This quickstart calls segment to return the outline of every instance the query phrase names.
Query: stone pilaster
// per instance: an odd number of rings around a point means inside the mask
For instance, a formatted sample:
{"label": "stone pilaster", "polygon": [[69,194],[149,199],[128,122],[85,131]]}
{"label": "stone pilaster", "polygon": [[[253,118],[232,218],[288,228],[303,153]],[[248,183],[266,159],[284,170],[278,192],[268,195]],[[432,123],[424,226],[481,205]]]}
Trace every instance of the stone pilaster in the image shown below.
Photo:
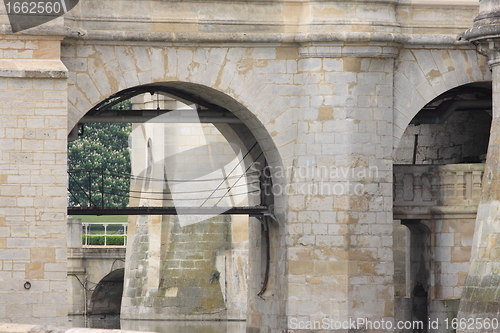
{"label": "stone pilaster", "polygon": [[[392,188],[391,140],[393,63],[397,50],[389,44],[346,45],[310,45],[301,48],[298,69],[303,75],[305,83],[298,137],[297,160],[291,182],[295,192],[290,195],[291,208],[288,241],[289,264],[288,329],[307,329],[307,323],[321,323],[322,329],[342,331],[336,324],[365,318],[378,323],[392,319],[394,306],[392,232]],[[374,328],[359,322],[358,328],[371,332]]]}
{"label": "stone pilaster", "polygon": [[68,250],[67,279],[68,295],[67,299],[68,303],[68,315],[79,315],[86,314],[86,306],[87,298],[85,294],[86,292],[82,285],[82,281],[85,281],[85,265],[82,258],[74,255],[75,252],[82,252],[82,223],[81,219],[72,218],[68,218],[67,225],[67,234],[68,232],[67,243]]}
{"label": "stone pilaster", "polygon": [[67,311],[66,302],[66,155],[67,133],[66,125],[67,109],[67,70],[60,60],[60,36],[1,35],[0,41],[0,237],[0,321],[45,324],[65,324]]}

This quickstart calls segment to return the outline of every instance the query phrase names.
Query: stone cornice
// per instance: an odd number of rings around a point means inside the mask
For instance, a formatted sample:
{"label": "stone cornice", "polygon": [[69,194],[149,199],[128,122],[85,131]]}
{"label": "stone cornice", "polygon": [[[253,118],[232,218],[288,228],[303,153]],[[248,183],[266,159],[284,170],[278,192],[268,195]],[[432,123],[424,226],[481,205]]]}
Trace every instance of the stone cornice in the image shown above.
{"label": "stone cornice", "polygon": [[393,215],[394,219],[415,219],[424,220],[447,219],[475,219],[477,213],[478,207],[477,205],[471,205],[469,206],[445,206],[423,207],[412,208],[410,207],[394,207]]}
{"label": "stone cornice", "polygon": [[65,26],[39,26],[29,29],[21,31],[15,34],[12,33],[11,25],[5,24],[0,24],[0,35],[6,35],[15,36],[21,38],[31,36],[42,36],[53,37],[57,36],[62,38],[70,36],[73,34],[78,34],[78,29]]}
{"label": "stone cornice", "polygon": [[424,35],[393,33],[367,32],[342,32],[320,33],[190,33],[156,32],[115,31],[101,30],[88,30],[76,29],[67,35],[66,41],[88,41],[111,42],[121,42],[125,41],[134,42],[173,43],[218,44],[290,44],[331,43],[335,42],[350,43],[394,43],[404,45],[422,45],[431,46],[435,45],[446,46],[461,46],[469,44],[465,41],[461,41],[454,35]]}
{"label": "stone cornice", "polygon": [[66,79],[68,75],[67,69],[60,60],[42,59],[0,59],[0,77],[36,78],[49,78]]}
{"label": "stone cornice", "polygon": [[106,247],[99,247],[95,247],[77,248],[68,248],[68,259],[108,259],[125,258],[126,251],[126,247],[114,247],[110,246]]}
{"label": "stone cornice", "polygon": [[[441,34],[408,34],[397,32],[356,32],[352,31],[336,32],[285,33],[261,32],[252,32],[248,33],[240,32],[232,33],[210,32],[156,32],[100,30],[87,30],[75,27],[63,26],[38,26],[12,35],[10,25],[0,25],[0,35],[14,36],[25,39],[35,36],[39,38],[48,38],[55,37],[64,38],[66,42],[77,41],[95,41],[100,43],[129,42],[168,43],[223,44],[293,44],[328,43],[336,42],[347,43],[393,43],[402,45],[421,46],[463,46],[477,35],[484,33],[485,29],[476,32],[475,28],[470,29],[460,36]],[[500,34],[500,28],[488,27],[491,35]]]}

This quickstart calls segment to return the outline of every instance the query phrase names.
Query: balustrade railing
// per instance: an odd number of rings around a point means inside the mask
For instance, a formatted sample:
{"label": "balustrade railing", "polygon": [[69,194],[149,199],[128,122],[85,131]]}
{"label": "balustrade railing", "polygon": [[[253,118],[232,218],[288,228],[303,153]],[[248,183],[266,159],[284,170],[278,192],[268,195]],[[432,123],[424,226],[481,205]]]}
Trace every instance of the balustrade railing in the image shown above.
{"label": "balustrade railing", "polygon": [[113,222],[84,222],[82,225],[82,242],[83,246],[127,246],[127,223]]}
{"label": "balustrade railing", "polygon": [[461,211],[470,213],[477,208],[481,194],[482,176],[484,172],[484,164],[451,164],[447,165],[394,165],[394,191],[393,202],[395,219],[404,216],[409,218],[427,215],[431,215],[447,207],[448,211],[453,208],[458,213]]}

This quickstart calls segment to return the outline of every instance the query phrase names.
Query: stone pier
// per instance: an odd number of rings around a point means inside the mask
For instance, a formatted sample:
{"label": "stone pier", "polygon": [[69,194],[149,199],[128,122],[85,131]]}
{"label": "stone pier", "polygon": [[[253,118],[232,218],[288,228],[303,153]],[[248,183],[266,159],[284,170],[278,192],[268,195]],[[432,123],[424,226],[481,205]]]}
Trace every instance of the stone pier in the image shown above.
{"label": "stone pier", "polygon": [[3,33],[0,37],[0,232],[0,321],[28,323],[65,323],[67,311],[66,302],[66,198],[67,86],[68,71],[60,60],[61,40],[67,35],[61,27],[55,27],[51,34],[12,35]]}
{"label": "stone pier", "polygon": [[[474,27],[466,31],[462,37],[476,45],[478,52],[487,56],[492,73],[493,101],[493,107],[491,133],[487,155],[481,200],[478,210],[470,268],[466,279],[459,310],[460,319],[466,323],[473,321],[483,324],[487,321],[499,321],[498,314],[500,310],[500,223],[498,223],[500,215],[500,120],[500,4],[495,1],[482,0],[480,4],[479,14],[474,21]],[[463,332],[492,332],[497,331],[499,327],[479,327],[467,325],[456,331]]]}

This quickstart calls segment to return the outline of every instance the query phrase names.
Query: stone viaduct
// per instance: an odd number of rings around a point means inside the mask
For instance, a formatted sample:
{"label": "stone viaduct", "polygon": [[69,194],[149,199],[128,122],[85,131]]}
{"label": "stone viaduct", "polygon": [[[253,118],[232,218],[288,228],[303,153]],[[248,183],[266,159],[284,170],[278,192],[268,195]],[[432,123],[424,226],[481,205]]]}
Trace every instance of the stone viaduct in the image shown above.
{"label": "stone viaduct", "polygon": [[[206,0],[168,1],[82,0],[70,13],[41,26],[12,35],[5,8],[1,8],[0,67],[0,322],[65,324],[67,320],[67,135],[91,109],[103,101],[134,89],[163,89],[173,96],[215,106],[233,114],[241,122],[231,127],[241,147],[248,150],[256,139],[272,173],[274,220],[268,224],[270,252],[267,288],[262,294],[266,258],[262,254],[264,230],[257,218],[249,218],[246,332],[307,331],[316,322],[366,318],[374,322],[408,320],[467,318],[492,319],[498,312],[498,264],[498,123],[496,115],[499,70],[498,65],[499,6],[495,1],[371,0],[345,1],[240,1]],[[122,314],[126,318],[141,318],[130,293]],[[150,304],[151,315],[162,305]],[[368,332],[377,330],[358,326]]]}

